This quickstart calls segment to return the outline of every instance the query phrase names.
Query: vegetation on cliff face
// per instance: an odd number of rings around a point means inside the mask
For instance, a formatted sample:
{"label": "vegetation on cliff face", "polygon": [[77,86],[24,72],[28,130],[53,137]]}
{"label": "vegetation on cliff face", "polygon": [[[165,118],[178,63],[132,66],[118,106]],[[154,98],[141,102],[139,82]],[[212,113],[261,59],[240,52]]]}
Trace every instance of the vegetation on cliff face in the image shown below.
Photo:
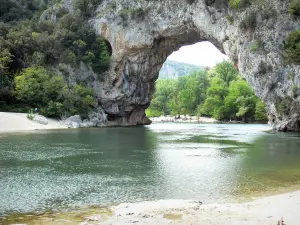
{"label": "vegetation on cliff face", "polygon": [[[23,83],[35,76],[39,78],[38,84],[57,81],[57,85],[62,85],[68,89],[68,92],[80,98],[80,91],[76,93],[77,87],[82,87],[83,83],[73,87],[65,83],[69,75],[67,71],[63,70],[59,72],[57,69],[59,64],[64,64],[74,68],[82,61],[100,75],[108,69],[110,62],[110,49],[105,40],[96,36],[94,29],[89,25],[88,20],[93,14],[99,2],[95,0],[73,0],[73,13],[68,12],[62,5],[49,0],[39,1],[32,0],[26,1],[22,1],[2,0],[0,8],[0,76],[0,110],[15,109],[14,105],[23,105],[19,111],[26,111],[28,107],[44,106],[43,114],[57,117],[63,114],[86,113],[79,109],[83,106],[74,102],[70,108],[60,107],[56,103],[66,104],[57,99],[45,97],[44,94],[52,91],[47,90],[48,86],[44,86],[45,90],[31,90],[20,90],[27,85],[20,85],[21,78],[24,77]],[[55,113],[46,111],[51,108],[48,104],[63,108]],[[33,94],[37,101],[27,101],[25,94]],[[86,89],[89,93],[88,95],[92,97],[91,90]],[[47,7],[52,9],[44,11]],[[51,96],[55,96],[52,92]]]}
{"label": "vegetation on cliff face", "polygon": [[220,120],[265,121],[267,120],[265,106],[255,95],[253,91],[247,83],[243,80],[230,62],[222,62],[210,71],[201,71],[195,72],[187,76],[184,76],[177,79],[162,79],[157,81],[156,90],[149,108],[146,112],[149,117],[164,115],[171,115],[184,114],[209,116]]}
{"label": "vegetation on cliff face", "polygon": [[287,63],[291,63],[300,64],[300,29],[291,33],[287,38],[285,42],[285,47],[284,45],[285,51],[285,60]]}
{"label": "vegetation on cliff face", "polygon": [[295,16],[300,16],[300,0],[291,0],[290,6],[289,9],[289,13]]}

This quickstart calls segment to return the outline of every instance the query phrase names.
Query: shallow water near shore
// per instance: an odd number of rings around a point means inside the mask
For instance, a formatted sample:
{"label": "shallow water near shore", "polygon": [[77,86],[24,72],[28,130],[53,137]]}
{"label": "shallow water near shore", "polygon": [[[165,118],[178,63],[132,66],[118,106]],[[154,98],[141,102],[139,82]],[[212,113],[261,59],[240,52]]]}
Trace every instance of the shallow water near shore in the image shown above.
{"label": "shallow water near shore", "polygon": [[300,135],[295,133],[280,133],[266,132],[271,129],[265,125],[219,124],[183,124],[159,123],[144,127],[89,129],[46,131],[31,132],[17,135],[3,135],[0,139],[0,216],[22,213],[43,212],[48,211],[53,212],[79,209],[92,206],[105,206],[128,202],[137,202],[162,199],[171,199],[200,200],[205,203],[232,201],[254,197],[269,193],[275,193],[299,187],[300,181]]}

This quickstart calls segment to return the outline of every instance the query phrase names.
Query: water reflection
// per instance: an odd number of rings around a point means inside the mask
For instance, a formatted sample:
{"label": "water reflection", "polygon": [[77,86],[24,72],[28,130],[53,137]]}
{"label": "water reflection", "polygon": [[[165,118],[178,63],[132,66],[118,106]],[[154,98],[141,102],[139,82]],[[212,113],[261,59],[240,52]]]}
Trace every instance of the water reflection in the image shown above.
{"label": "water reflection", "polygon": [[41,210],[59,210],[72,208],[84,205],[101,205],[162,199],[196,199],[206,202],[219,202],[237,197],[249,196],[269,190],[298,184],[300,180],[300,137],[294,134],[275,134],[264,132],[270,128],[264,125],[222,125],[212,124],[208,125],[190,124],[155,124],[147,127],[127,128],[92,129],[34,132],[22,135],[11,135],[0,138],[0,215],[6,214],[10,212],[27,212]]}
{"label": "water reflection", "polygon": [[[11,136],[1,139],[0,146],[0,214],[11,211],[21,212],[50,209],[56,209],[78,205],[95,203],[100,204],[109,204],[126,201],[133,201],[140,198],[144,199],[146,195],[138,194],[139,189],[145,189],[148,183],[155,184],[152,170],[154,169],[152,153],[157,144],[155,133],[147,128],[129,128],[96,129],[55,131],[39,133],[33,132],[25,135]],[[143,182],[140,181],[143,176]]]}

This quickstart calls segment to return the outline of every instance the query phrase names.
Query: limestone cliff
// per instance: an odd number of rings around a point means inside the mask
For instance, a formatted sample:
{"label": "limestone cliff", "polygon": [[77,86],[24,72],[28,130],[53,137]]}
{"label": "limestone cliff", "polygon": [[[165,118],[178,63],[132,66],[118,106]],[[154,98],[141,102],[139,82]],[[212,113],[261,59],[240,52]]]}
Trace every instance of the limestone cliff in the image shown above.
{"label": "limestone cliff", "polygon": [[[82,79],[90,79],[90,85],[96,91],[100,106],[108,115],[109,125],[134,125],[150,123],[143,111],[148,107],[155,88],[155,81],[158,77],[159,70],[166,59],[173,51],[178,50],[181,46],[203,41],[209,41],[228,56],[238,67],[240,72],[253,88],[258,96],[266,103],[270,122],[276,128],[282,130],[300,130],[300,66],[295,64],[285,64],[283,53],[284,49],[284,41],[291,32],[300,29],[300,19],[288,13],[290,1],[284,0],[270,0],[252,1],[248,0],[232,1],[240,3],[237,5],[229,4],[229,0],[163,0],[106,0],[98,6],[96,18],[92,18],[91,22],[99,35],[105,38],[111,44],[113,64],[102,82],[94,73],[87,74],[77,73],[82,75]],[[66,0],[66,4],[72,0]]]}
{"label": "limestone cliff", "polygon": [[169,60],[166,60],[163,65],[159,73],[159,79],[166,79],[164,78],[170,79],[174,79],[178,78],[182,76],[188,75],[196,71],[203,70],[207,69],[203,66],[199,66],[185,63]]}

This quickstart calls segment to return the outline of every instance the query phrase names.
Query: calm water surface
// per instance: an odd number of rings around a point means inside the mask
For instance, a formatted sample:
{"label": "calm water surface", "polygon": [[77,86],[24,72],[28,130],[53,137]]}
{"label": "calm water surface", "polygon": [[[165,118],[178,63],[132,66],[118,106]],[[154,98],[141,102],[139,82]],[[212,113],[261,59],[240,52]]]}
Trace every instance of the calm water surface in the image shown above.
{"label": "calm water surface", "polygon": [[169,124],[155,124],[146,127],[128,128],[90,129],[33,132],[15,135],[0,135],[0,215],[23,212],[72,209],[84,205],[107,205],[125,202],[133,202],[162,199],[197,199],[206,203],[237,198],[258,193],[286,188],[294,187],[300,184],[300,135],[293,133],[275,133],[267,132],[270,128],[265,125],[237,125]]}

